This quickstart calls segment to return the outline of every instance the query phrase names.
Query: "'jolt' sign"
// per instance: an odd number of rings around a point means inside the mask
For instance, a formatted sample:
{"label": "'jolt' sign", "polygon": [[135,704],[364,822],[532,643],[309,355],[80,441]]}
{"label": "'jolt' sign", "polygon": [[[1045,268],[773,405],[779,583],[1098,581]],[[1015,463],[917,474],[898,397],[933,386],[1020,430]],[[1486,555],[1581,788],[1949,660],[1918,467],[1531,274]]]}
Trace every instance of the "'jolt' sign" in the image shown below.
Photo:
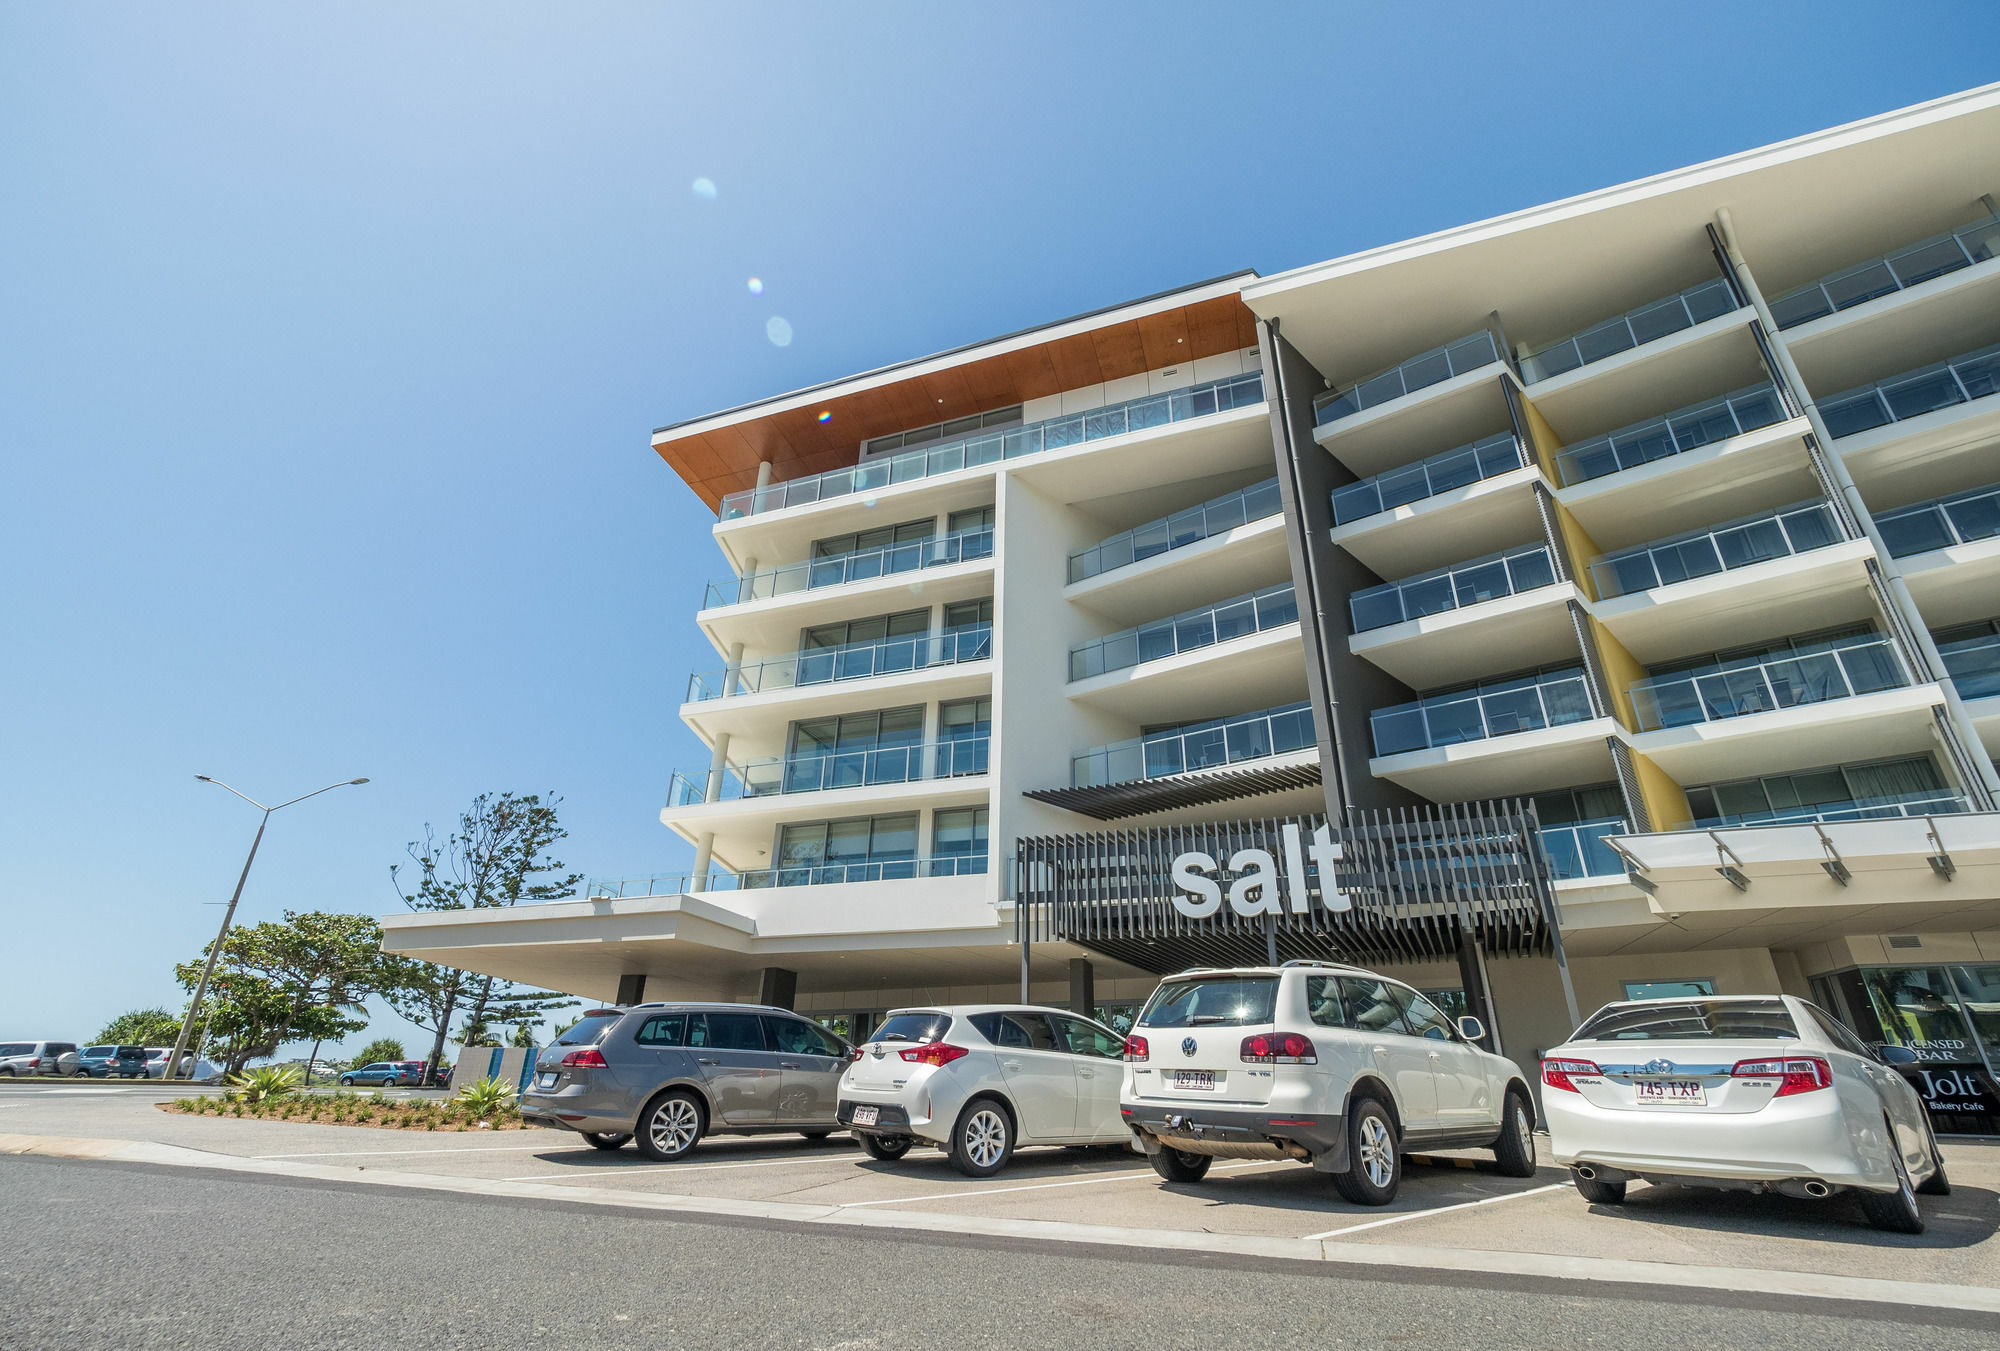
{"label": "'jolt' sign", "polygon": [[[1238,849],[1228,860],[1228,871],[1237,875],[1228,887],[1227,900],[1234,914],[1245,917],[1283,914],[1287,901],[1292,914],[1306,914],[1310,909],[1306,860],[1308,854],[1318,871],[1322,901],[1329,911],[1351,910],[1352,900],[1336,886],[1335,863],[1343,858],[1342,846],[1323,824],[1314,830],[1310,845],[1303,845],[1299,826],[1288,823],[1281,828],[1284,869],[1285,897],[1280,898],[1278,864],[1270,852],[1257,848]],[[1172,863],[1172,877],[1177,889],[1171,900],[1176,909],[1188,919],[1206,919],[1218,913],[1224,900],[1220,880],[1210,875],[1218,869],[1218,860],[1204,852],[1193,851],[1178,855]]]}

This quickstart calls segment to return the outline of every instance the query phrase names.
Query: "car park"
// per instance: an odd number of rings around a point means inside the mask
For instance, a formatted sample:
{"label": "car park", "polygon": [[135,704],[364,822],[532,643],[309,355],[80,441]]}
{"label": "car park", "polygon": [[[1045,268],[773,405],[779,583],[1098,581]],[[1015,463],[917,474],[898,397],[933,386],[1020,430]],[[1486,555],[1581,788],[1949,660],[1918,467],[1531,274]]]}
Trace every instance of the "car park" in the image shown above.
{"label": "car park", "polygon": [[535,1077],[519,1103],[524,1122],[576,1131],[598,1149],[614,1150],[633,1140],[641,1152],[660,1163],[680,1160],[707,1136],[791,1132],[820,1140],[837,1128],[836,1110],[841,1072],[855,1053],[848,1042],[790,1010],[741,1004],[653,1003],[591,1010],[538,1055]]}
{"label": "car park", "polygon": [[0,1077],[72,1077],[78,1073],[80,1054],[77,1044],[57,1041],[9,1041],[0,1044]]}
{"label": "car park", "polygon": [[85,1047],[78,1053],[77,1077],[112,1078],[143,1078],[148,1076],[148,1052],[146,1047],[129,1045],[99,1045]]}
{"label": "car park", "polygon": [[1490,1148],[1502,1174],[1526,1178],[1535,1172],[1535,1107],[1520,1067],[1473,1044],[1484,1032],[1476,1017],[1451,1021],[1417,990],[1362,968],[1296,960],[1277,966],[1192,970],[1167,979],[1153,992],[1127,1039],[1121,1113],[1158,1173],[1172,1183],[1199,1183],[1215,1159],[1296,1159],[1330,1175],[1343,1198],[1358,1204],[1387,1205],[1400,1186],[1403,1153],[1417,1149]]}
{"label": "car park", "polygon": [[1124,1038],[1103,1025],[1064,1010],[1020,1005],[980,1005],[898,1009],[887,1014],[840,1080],[838,1117],[875,1160],[897,1160],[920,1141],[944,1148],[955,1168],[971,1177],[987,1177],[1001,1171],[1019,1145],[1127,1145],[1131,1139],[1118,1112]]}
{"label": "car park", "polygon": [[1594,1204],[1620,1205],[1632,1180],[1820,1198],[1851,1191],[1874,1226],[1903,1234],[1923,1231],[1917,1193],[1946,1194],[1950,1190],[1941,1154],[1917,1093],[1893,1066],[1915,1058],[1905,1047],[1871,1048],[1820,1007],[1792,996],[1708,997],[1615,1002],[1598,1010],[1542,1061],[1543,1101],[1555,1162],[1570,1168],[1579,1194]]}
{"label": "car park", "polygon": [[420,1062],[390,1061],[371,1063],[345,1071],[340,1075],[339,1082],[342,1086],[370,1086],[379,1087],[414,1086],[421,1082],[422,1068]]}

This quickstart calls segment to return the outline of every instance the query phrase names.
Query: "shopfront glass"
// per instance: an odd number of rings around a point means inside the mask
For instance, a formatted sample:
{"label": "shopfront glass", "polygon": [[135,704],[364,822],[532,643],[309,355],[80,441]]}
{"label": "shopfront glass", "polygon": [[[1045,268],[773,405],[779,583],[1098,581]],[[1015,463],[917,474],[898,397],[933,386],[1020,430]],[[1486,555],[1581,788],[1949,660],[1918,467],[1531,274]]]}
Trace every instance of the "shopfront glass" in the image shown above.
{"label": "shopfront glass", "polygon": [[1934,1127],[1941,1132],[2000,1136],[2000,1090],[1993,1073],[2000,1060],[2000,964],[1861,968],[1812,978],[1815,998],[1871,1044],[1902,1046],[1915,1054],[1916,1062],[1899,1068],[1921,1095]]}

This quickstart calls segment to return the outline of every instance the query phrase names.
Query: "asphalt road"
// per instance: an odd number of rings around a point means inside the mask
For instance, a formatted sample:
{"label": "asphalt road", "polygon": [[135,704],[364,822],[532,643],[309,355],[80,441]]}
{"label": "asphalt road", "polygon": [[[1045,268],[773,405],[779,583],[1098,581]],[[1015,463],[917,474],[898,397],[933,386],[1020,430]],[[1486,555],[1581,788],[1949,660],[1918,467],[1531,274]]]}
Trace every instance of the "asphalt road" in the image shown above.
{"label": "asphalt road", "polygon": [[1194,1256],[1136,1260],[1130,1252],[996,1240],[829,1232],[786,1225],[588,1210],[559,1203],[449,1195],[414,1197],[343,1184],[26,1157],[0,1157],[0,1346],[9,1351],[103,1348],[516,1348],[903,1348],[1119,1348],[1383,1346],[1508,1348],[1672,1346],[1799,1348],[1996,1348],[2000,1337],[1989,1316],[1858,1305],[1491,1277],[1407,1277],[1313,1265]]}

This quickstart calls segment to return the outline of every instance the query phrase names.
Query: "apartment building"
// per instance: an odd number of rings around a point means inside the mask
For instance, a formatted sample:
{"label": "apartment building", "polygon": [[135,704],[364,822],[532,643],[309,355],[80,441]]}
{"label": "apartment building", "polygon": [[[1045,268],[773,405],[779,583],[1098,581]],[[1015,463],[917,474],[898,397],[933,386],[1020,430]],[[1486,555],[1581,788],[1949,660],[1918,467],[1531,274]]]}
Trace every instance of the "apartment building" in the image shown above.
{"label": "apartment building", "polygon": [[[1510,947],[1490,924],[1458,923],[1458,947],[1406,943],[1406,977],[1487,1014],[1523,1060],[1568,1032],[1571,1005],[1672,991],[1785,991],[1817,998],[1866,1037],[1917,1046],[1925,1096],[1942,1125],[2000,1132],[2000,418],[2000,85],[1703,165],[1267,278],[1244,273],[658,430],[653,447],[716,514],[717,568],[694,617],[716,657],[689,678],[680,714],[709,754],[673,772],[661,821],[695,850],[691,875],[596,881],[587,897],[518,911],[385,919],[390,949],[609,999],[688,995],[792,1004],[851,1032],[900,1002],[1031,996],[1116,1016],[1145,995],[1168,958],[1061,926],[1024,945],[1023,886],[1062,909],[1166,887],[1135,861],[1161,841],[1247,822],[1435,819],[1485,801],[1532,805],[1548,932]],[[1055,882],[1022,874],[1027,854],[1095,859]]]}

